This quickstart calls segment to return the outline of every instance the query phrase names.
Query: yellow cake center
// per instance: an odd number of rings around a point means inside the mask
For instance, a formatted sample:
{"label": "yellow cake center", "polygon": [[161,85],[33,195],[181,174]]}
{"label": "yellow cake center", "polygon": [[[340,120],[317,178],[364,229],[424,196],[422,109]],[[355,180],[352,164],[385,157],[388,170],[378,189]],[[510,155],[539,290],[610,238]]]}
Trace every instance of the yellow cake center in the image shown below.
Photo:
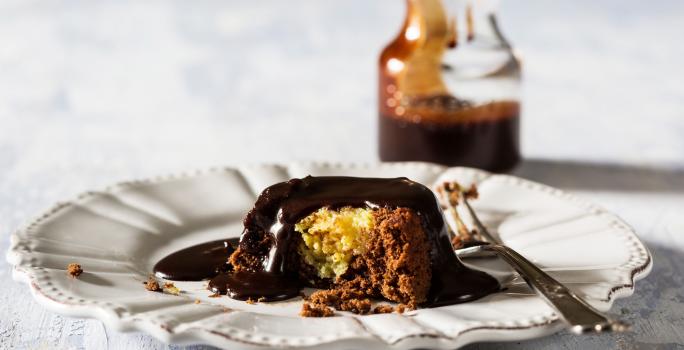
{"label": "yellow cake center", "polygon": [[338,210],[331,210],[327,208],[322,208],[300,220],[295,226],[295,231],[302,234],[302,242],[299,247],[299,252],[306,263],[316,268],[320,278],[333,278],[341,275],[346,271],[353,256],[363,254],[365,247],[365,241],[368,234],[374,227],[374,218],[370,209],[345,207]]}

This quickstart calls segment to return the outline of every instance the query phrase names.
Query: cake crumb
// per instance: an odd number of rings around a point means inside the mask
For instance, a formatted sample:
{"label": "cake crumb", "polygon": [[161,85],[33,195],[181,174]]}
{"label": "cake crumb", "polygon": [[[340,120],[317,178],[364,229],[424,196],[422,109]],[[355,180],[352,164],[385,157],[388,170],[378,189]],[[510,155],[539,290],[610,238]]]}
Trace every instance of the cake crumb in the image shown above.
{"label": "cake crumb", "polygon": [[198,299],[195,299],[194,302],[195,304],[199,304],[202,302]]}
{"label": "cake crumb", "polygon": [[469,200],[474,199],[472,200],[479,198],[479,193],[475,184],[471,184],[471,185],[468,189],[464,189],[459,183],[454,181],[455,182],[444,182],[437,190],[440,194],[445,195],[450,205],[454,206],[458,206],[462,195]]}
{"label": "cake crumb", "polygon": [[451,243],[454,249],[459,249],[464,247],[465,246],[465,242],[460,235],[453,235],[451,241]]}
{"label": "cake crumb", "polygon": [[339,304],[340,308],[339,309],[343,311],[348,311],[357,314],[361,315],[369,313],[371,308],[371,303],[370,299],[351,299],[343,301]]}
{"label": "cake crumb", "polygon": [[381,305],[379,305],[373,309],[373,314],[380,314],[391,313],[395,311],[395,309],[393,306],[385,304]]}
{"label": "cake crumb", "polygon": [[82,266],[76,263],[69,263],[66,270],[68,275],[72,278],[76,278],[80,276],[83,272]]}
{"label": "cake crumb", "polygon": [[473,183],[468,189],[464,192],[466,199],[478,199],[479,195],[479,193],[476,184]]}
{"label": "cake crumb", "polygon": [[341,311],[347,311],[358,314],[366,314],[370,312],[371,306],[371,302],[366,294],[355,290],[343,287],[340,287],[335,289],[317,291],[310,295],[309,302],[314,305],[319,305],[330,306]]}
{"label": "cake crumb", "polygon": [[478,232],[475,228],[469,231],[465,230],[466,231],[461,232],[457,235],[453,235],[451,242],[454,249],[460,249],[466,247],[470,243],[477,241],[476,237],[480,234]]}
{"label": "cake crumb", "polygon": [[400,314],[402,314],[409,309],[412,309],[403,304],[399,304],[396,308],[396,310],[395,311]]}
{"label": "cake crumb", "polygon": [[151,276],[147,279],[149,280],[142,283],[145,285],[145,290],[157,292],[161,291],[161,288],[159,284],[155,278]]}
{"label": "cake crumb", "polygon": [[252,305],[256,304],[256,301],[251,298],[248,298],[245,302],[248,304]]}
{"label": "cake crumb", "polygon": [[305,302],[302,306],[302,308],[299,315],[303,317],[331,317],[335,315],[335,313],[333,309],[323,304],[316,304]]}
{"label": "cake crumb", "polygon": [[214,293],[208,296],[211,298],[217,298],[221,296],[220,293]]}
{"label": "cake crumb", "polygon": [[163,291],[169,294],[176,295],[180,295],[181,292],[180,289],[175,286],[174,283],[168,282],[164,284]]}

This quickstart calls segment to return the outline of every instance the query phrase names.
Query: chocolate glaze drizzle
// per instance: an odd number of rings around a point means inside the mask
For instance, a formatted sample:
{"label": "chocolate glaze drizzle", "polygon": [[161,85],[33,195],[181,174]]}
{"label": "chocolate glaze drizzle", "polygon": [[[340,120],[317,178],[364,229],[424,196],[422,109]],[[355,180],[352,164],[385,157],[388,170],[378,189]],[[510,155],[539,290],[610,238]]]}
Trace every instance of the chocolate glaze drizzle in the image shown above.
{"label": "chocolate glaze drizzle", "polygon": [[[379,207],[407,207],[415,210],[422,219],[424,228],[431,243],[432,282],[426,306],[430,307],[471,301],[499,290],[499,284],[494,278],[482,272],[470,269],[463,265],[454,253],[444,219],[434,194],[425,186],[404,178],[307,177],[274,184],[262,192],[252,209],[244,219],[244,230],[240,238],[239,248],[248,251],[256,251],[266,234],[271,242],[271,248],[263,263],[263,271],[255,272],[222,273],[210,280],[209,289],[239,300],[263,298],[267,301],[282,300],[297,296],[303,286],[288,268],[286,261],[293,236],[295,223],[321,207],[339,208],[345,206],[374,208]],[[191,276],[195,281],[198,276],[209,277],[209,271],[225,264],[228,255],[223,255],[223,260],[213,258],[218,246],[226,246],[223,240],[192,247],[173,254],[159,262],[155,268],[156,275],[169,279]],[[204,271],[193,275],[189,271],[195,268]]]}
{"label": "chocolate glaze drizzle", "polygon": [[240,271],[232,273],[223,273],[218,275],[209,282],[209,289],[216,293],[225,294],[234,299],[243,300],[251,299],[258,300],[271,301],[286,300],[298,295],[303,286],[296,278],[284,278],[280,275],[262,271],[258,272],[250,272]]}
{"label": "chocolate glaze drizzle", "polygon": [[183,281],[199,281],[211,278],[220,273],[230,271],[232,268],[228,262],[228,258],[233,252],[239,242],[239,238],[232,238],[204,243],[197,245],[172,253],[161,260],[154,266],[153,271],[157,277],[170,280]]}

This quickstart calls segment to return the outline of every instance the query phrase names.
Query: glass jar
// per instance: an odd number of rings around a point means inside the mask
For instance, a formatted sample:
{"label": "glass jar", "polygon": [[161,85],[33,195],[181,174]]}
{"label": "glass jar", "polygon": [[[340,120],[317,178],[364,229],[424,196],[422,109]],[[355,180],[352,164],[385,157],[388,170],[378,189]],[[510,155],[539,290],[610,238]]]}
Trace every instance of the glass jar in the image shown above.
{"label": "glass jar", "polygon": [[475,167],[498,172],[512,169],[520,161],[519,140],[520,106],[519,95],[521,70],[519,61],[498,27],[494,1],[484,0],[472,1],[456,0],[407,0],[407,15],[399,35],[382,51],[379,60],[379,151],[382,161],[426,161],[447,165]]}

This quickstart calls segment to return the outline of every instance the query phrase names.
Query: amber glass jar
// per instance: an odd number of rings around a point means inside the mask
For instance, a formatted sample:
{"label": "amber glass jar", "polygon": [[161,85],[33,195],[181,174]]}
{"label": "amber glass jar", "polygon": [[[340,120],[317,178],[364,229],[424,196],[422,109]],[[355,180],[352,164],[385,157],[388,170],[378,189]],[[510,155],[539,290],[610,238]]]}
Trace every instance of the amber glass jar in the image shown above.
{"label": "amber glass jar", "polygon": [[500,172],[513,168],[520,161],[519,140],[520,106],[519,102],[520,64],[508,42],[499,30],[494,3],[486,0],[470,1],[440,0],[407,0],[407,15],[400,33],[382,52],[379,59],[379,153],[382,161],[426,161],[448,165],[469,166]]}

